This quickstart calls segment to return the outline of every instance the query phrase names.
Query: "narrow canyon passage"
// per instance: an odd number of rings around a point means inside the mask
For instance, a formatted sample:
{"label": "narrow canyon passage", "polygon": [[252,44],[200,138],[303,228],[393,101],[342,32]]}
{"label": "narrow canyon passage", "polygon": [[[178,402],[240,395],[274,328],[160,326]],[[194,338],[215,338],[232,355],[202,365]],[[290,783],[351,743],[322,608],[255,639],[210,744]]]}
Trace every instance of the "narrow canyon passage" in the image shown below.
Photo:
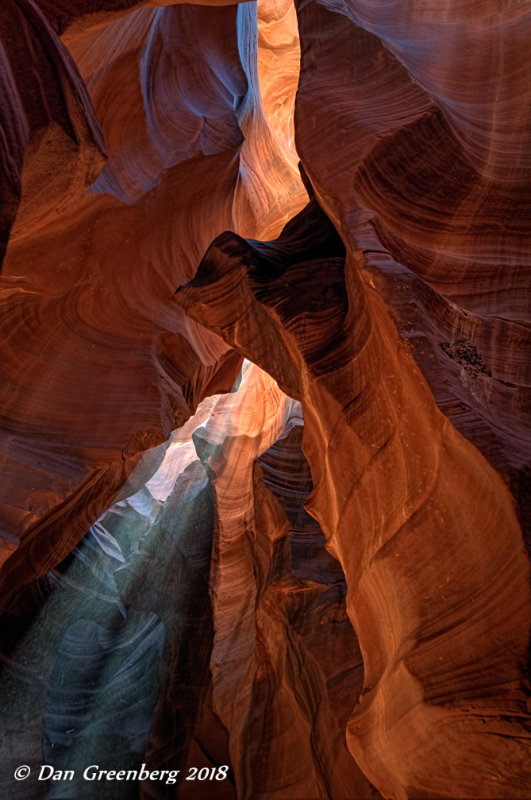
{"label": "narrow canyon passage", "polygon": [[0,519],[2,742],[2,798],[179,798],[183,800],[528,800],[531,796],[529,646],[531,603],[529,575],[529,205],[531,194],[529,31],[531,16],[526,4],[493,0],[483,4],[314,0],[152,5],[136,0],[6,0],[0,12],[2,121]]}

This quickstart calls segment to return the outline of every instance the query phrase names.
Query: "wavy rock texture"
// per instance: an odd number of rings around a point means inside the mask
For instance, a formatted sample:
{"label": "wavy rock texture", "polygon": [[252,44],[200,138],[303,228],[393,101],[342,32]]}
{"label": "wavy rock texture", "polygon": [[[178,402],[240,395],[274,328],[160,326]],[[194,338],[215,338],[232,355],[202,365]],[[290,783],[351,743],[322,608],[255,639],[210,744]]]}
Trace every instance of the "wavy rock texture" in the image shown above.
{"label": "wavy rock texture", "polygon": [[[247,364],[237,393],[208,399],[166,446],[156,447],[151,460],[159,462],[157,471],[141,489],[131,494],[147,467],[141,464],[118,500],[93,527],[65,562],[46,576],[46,601],[33,599],[33,609],[26,609],[24,647],[20,647],[21,617],[5,628],[2,651],[11,655],[3,676],[8,699],[3,708],[10,729],[4,740],[11,772],[28,752],[37,759],[42,736],[45,763],[81,773],[88,760],[110,770],[117,759],[124,768],[135,769],[146,759],[153,770],[234,764],[230,781],[216,788],[215,797],[357,797],[377,797],[346,749],[344,731],[346,707],[361,691],[363,669],[357,640],[345,612],[345,581],[339,564],[325,551],[322,531],[301,506],[312,485],[300,446],[302,423],[299,407],[260,369]],[[175,786],[145,782],[139,796],[156,798],[175,797]],[[184,784],[179,797],[212,797],[212,785]],[[67,789],[78,797],[93,797],[93,786],[78,780]],[[12,797],[39,797],[38,788],[11,794],[8,780],[2,790]],[[131,797],[130,787],[114,787],[112,797]],[[55,785],[48,796],[63,797],[64,788]],[[227,514],[227,503],[237,511]]]}
{"label": "wavy rock texture", "polygon": [[[312,797],[369,796],[367,783],[345,748],[344,737],[331,712],[326,683],[328,677],[305,642],[319,632],[319,622],[325,622],[324,612],[341,617],[341,593],[339,587],[323,590],[330,582],[328,574],[317,583],[294,577],[286,534],[290,526],[276,499],[264,485],[262,470],[253,466],[254,459],[279,437],[292,404],[275,383],[260,378],[245,395],[245,405],[231,408],[239,396],[229,396],[220,403],[204,428],[195,435],[196,448],[211,478],[216,500],[212,576],[214,639],[211,661],[213,707],[229,734],[229,752],[240,797]],[[220,412],[234,421],[220,443]],[[327,629],[319,644],[330,648],[335,644]],[[346,637],[347,659],[353,659],[347,648],[353,643]],[[275,469],[281,469],[282,459],[274,458]],[[311,621],[304,626],[306,614]]]}
{"label": "wavy rock texture", "polygon": [[96,177],[103,162],[103,140],[98,122],[79,72],[69,53],[36,3],[29,0],[18,2],[6,0],[0,12],[0,50],[2,102],[0,108],[0,120],[3,131],[0,144],[2,208],[0,219],[0,267],[10,231],[16,217],[15,234],[37,229],[79,196]]}
{"label": "wavy rock texture", "polygon": [[409,354],[401,346],[387,310],[375,291],[365,288],[355,255],[345,254],[341,240],[314,200],[285,230],[276,243],[249,242],[228,232],[215,240],[192,282],[177,291],[177,300],[196,320],[210,325],[233,346],[273,375],[287,394],[301,399],[305,422],[303,446],[312,471],[314,487],[306,507],[320,523],[330,549],[342,564],[348,589],[347,611],[360,640],[364,661],[363,695],[347,726],[348,747],[367,776],[385,797],[523,797],[529,786],[529,741],[525,707],[526,695],[522,688],[530,622],[529,570],[520,531],[507,488],[485,460],[442,415]]}
{"label": "wavy rock texture", "polygon": [[[1,512],[7,600],[13,590],[63,559],[112,499],[145,448],[166,440],[173,428],[182,424],[203,396],[231,386],[241,361],[219,340],[175,310],[172,297],[175,286],[190,277],[212,237],[232,225],[252,235],[266,236],[280,229],[287,218],[292,186],[295,203],[303,190],[261,110],[256,73],[256,19],[248,6],[213,9],[177,6],[159,9],[141,9],[102,28],[84,30],[69,42],[100,120],[109,155],[105,168],[90,190],[47,224],[12,236],[1,285],[3,314],[2,409],[4,424]],[[263,150],[265,171],[257,159]],[[45,169],[56,168],[51,157]]]}
{"label": "wavy rock texture", "polygon": [[[236,5],[141,2],[137,0],[5,0],[0,13],[1,358],[0,483],[2,716],[2,798],[93,798],[95,788],[78,777],[90,762],[106,769],[228,767],[226,780],[99,784],[103,796],[208,800],[407,800],[525,800],[531,796],[528,650],[531,607],[528,564],[521,531],[529,522],[529,96],[529,12],[525,3],[332,0],[268,1]],[[34,780],[43,762],[79,774],[73,785]],[[30,781],[14,782],[13,770],[25,762],[34,770]]]}
{"label": "wavy rock texture", "polygon": [[[438,404],[454,423],[514,485],[520,497],[523,522],[529,526],[529,505],[521,486],[530,460],[529,407],[529,253],[527,244],[531,171],[528,114],[530,88],[525,72],[529,14],[523,5],[491,3],[490,8],[452,3],[430,9],[421,4],[391,3],[383,15],[364,2],[300,4],[299,18],[303,57],[297,105],[297,143],[301,157],[324,207],[343,232],[352,251],[363,252],[363,271],[393,309],[398,328],[430,384]],[[322,148],[315,129],[328,145]]]}

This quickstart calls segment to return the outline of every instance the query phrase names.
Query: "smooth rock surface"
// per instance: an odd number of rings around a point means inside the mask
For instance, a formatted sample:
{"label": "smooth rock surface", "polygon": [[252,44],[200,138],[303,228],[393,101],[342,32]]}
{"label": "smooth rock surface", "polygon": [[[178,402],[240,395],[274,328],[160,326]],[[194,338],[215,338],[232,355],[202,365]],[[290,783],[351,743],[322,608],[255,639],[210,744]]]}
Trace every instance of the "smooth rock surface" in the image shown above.
{"label": "smooth rock surface", "polygon": [[[529,203],[531,198],[529,10],[527,2],[317,0],[189,3],[129,0],[4,0],[0,14],[0,539],[1,790],[8,800],[94,798],[95,785],[80,778],[85,767],[179,771],[179,780],[99,781],[97,795],[110,800],[528,800],[531,795],[529,645],[531,606],[528,554],[531,515]],[[74,782],[36,780],[40,763],[77,773]],[[12,778],[20,763],[32,767],[28,781]],[[186,780],[193,768],[218,778]]]}

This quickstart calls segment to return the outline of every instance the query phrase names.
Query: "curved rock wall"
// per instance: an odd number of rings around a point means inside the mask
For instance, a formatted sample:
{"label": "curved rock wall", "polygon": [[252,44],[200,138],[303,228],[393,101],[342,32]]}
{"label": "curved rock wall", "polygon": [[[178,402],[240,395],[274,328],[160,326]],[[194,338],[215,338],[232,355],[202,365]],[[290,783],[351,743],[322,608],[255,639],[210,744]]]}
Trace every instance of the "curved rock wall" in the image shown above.
{"label": "curved rock wall", "polygon": [[529,464],[529,348],[529,268],[528,235],[530,172],[529,128],[525,120],[529,107],[529,86],[522,74],[526,60],[524,39],[530,23],[525,7],[494,3],[490,14],[482,7],[448,3],[443,8],[417,3],[391,3],[381,15],[365,3],[300,3],[299,18],[303,57],[296,116],[297,148],[324,208],[341,230],[353,251],[363,253],[363,272],[389,304],[401,334],[426,377],[438,403],[455,424],[510,481]]}
{"label": "curved rock wall", "polygon": [[[329,548],[342,564],[348,589],[347,610],[359,640],[365,668],[362,696],[347,725],[349,749],[381,794],[398,798],[435,796],[462,797],[490,797],[523,797],[529,785],[525,674],[530,619],[529,566],[508,488],[476,449],[443,417],[411,356],[401,344],[388,311],[375,291],[364,285],[355,253],[342,258],[339,237],[314,200],[273,243],[248,242],[235,235],[222,234],[209,249],[194,280],[177,291],[176,300],[194,318],[217,329],[228,342],[275,377],[286,392],[301,399],[305,422],[303,448],[311,468],[314,487],[306,507],[321,524]],[[472,772],[463,768],[463,763],[475,764]]]}
{"label": "curved rock wall", "polygon": [[[176,286],[190,278],[210,240],[226,228],[239,227],[251,235],[266,235],[279,230],[302,189],[263,113],[256,92],[256,22],[252,8],[231,6],[215,9],[176,6],[159,9],[140,9],[103,27],[88,27],[67,39],[92,96],[86,114],[90,122],[98,114],[108,148],[107,164],[89,191],[74,198],[66,209],[55,208],[48,225],[39,220],[31,230],[15,226],[3,272],[2,289],[4,359],[2,363],[2,411],[5,423],[1,512],[7,587],[11,590],[62,560],[110,502],[144,448],[165,440],[206,394],[231,387],[241,360],[218,339],[177,312],[171,298]],[[241,131],[251,127],[255,151],[263,144],[268,157],[263,169]],[[59,140],[50,135],[53,147],[44,168],[57,172]],[[25,76],[25,92],[41,85],[34,72]],[[31,198],[20,206],[17,221],[22,218]],[[49,110],[59,104],[50,96]],[[39,42],[40,32],[27,34]],[[177,51],[175,41],[188,43]],[[22,535],[22,546],[11,555]]]}
{"label": "curved rock wall", "polygon": [[[531,601],[524,537],[529,520],[529,97],[529,12],[525,3],[319,0],[192,4],[101,0],[6,0],[0,12],[1,348],[0,501],[4,707],[2,795],[11,798],[65,797],[65,785],[13,781],[16,765],[47,763],[80,773],[91,760],[106,769],[228,767],[226,780],[210,783],[148,781],[112,786],[113,798],[392,800],[524,800],[531,794],[528,653]],[[93,797],[93,786],[77,779],[75,797]]]}

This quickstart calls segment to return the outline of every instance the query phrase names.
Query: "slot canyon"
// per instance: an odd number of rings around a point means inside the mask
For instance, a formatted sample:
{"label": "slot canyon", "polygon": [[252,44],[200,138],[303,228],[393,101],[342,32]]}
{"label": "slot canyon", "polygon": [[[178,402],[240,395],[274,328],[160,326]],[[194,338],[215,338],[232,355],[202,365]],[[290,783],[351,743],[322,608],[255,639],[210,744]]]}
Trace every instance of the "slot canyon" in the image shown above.
{"label": "slot canyon", "polygon": [[0,349],[0,764],[0,798],[16,800],[531,800],[530,564],[531,530],[531,5],[525,0],[260,0],[253,2],[141,0],[2,0],[0,11]]}

